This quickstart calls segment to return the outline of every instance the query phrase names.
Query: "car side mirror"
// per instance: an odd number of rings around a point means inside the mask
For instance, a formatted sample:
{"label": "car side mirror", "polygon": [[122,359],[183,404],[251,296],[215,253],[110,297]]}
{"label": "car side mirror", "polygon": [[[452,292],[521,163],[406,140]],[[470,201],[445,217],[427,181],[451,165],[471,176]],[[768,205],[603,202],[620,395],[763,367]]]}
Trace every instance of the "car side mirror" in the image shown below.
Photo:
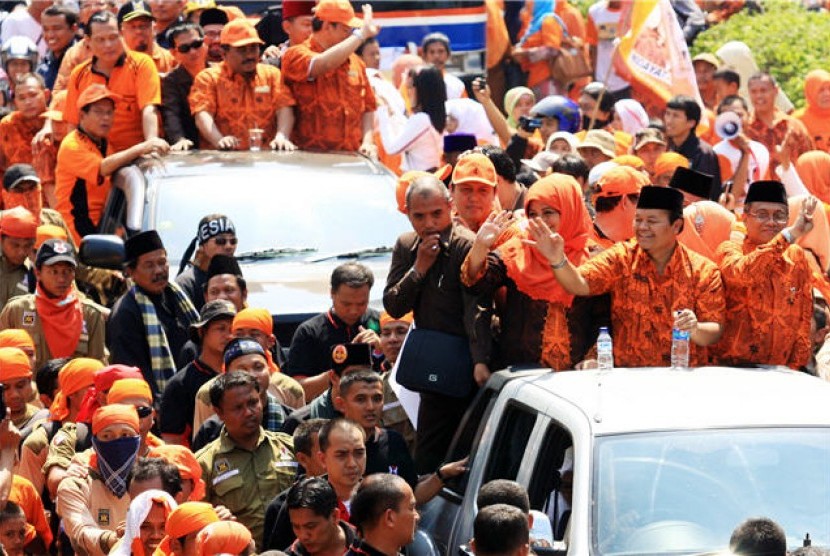
{"label": "car side mirror", "polygon": [[82,263],[87,266],[112,270],[122,270],[125,262],[125,249],[123,241],[120,237],[113,235],[104,235],[92,234],[84,237],[81,242],[79,250],[79,258]]}

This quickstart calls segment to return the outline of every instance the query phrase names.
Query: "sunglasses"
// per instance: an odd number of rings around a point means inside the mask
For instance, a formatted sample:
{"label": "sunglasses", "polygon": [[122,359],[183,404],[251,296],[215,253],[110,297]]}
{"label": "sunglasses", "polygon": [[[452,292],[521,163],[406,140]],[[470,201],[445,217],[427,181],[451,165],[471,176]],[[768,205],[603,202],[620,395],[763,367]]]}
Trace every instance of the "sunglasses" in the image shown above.
{"label": "sunglasses", "polygon": [[224,246],[227,242],[231,245],[237,245],[238,241],[239,240],[235,237],[229,238],[220,237],[216,237],[218,238],[214,238],[215,244],[218,246]]}
{"label": "sunglasses", "polygon": [[197,39],[188,44],[184,44],[176,47],[178,52],[184,54],[188,53],[192,49],[197,49],[201,48],[204,43],[204,39]]}
{"label": "sunglasses", "polygon": [[149,406],[137,406],[136,409],[139,418],[142,419],[149,417],[153,413],[153,408]]}

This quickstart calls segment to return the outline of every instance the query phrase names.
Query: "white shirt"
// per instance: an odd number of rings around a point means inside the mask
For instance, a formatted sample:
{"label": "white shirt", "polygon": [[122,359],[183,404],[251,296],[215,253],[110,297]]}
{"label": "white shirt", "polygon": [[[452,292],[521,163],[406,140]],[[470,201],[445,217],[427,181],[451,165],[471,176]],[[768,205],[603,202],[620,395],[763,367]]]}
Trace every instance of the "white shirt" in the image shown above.
{"label": "white shirt", "polygon": [[611,65],[614,48],[614,41],[617,36],[617,32],[623,10],[612,11],[607,8],[607,1],[599,1],[591,6],[588,13],[589,25],[593,25],[597,32],[598,42],[597,47],[597,58],[595,72],[595,81],[605,82],[608,74],[606,85],[609,91],[613,92],[628,87],[629,83],[617,74]]}
{"label": "white shirt", "polygon": [[447,100],[452,99],[461,98],[465,91],[465,86],[462,80],[448,72],[444,71],[443,75],[447,94]]}
{"label": "white shirt", "polygon": [[381,107],[377,110],[376,115],[378,119],[380,136],[385,151],[390,154],[404,153],[401,166],[404,171],[415,170],[427,171],[440,166],[443,152],[443,137],[433,126],[427,113],[419,112],[404,120],[402,116],[390,116],[385,108]]}
{"label": "white shirt", "polygon": [[2,22],[2,27],[0,27],[0,43],[4,43],[13,36],[25,36],[29,38],[37,45],[40,57],[44,57],[48,51],[48,47],[43,37],[42,28],[40,24],[31,15],[25,5],[19,5],[16,9],[9,14]]}

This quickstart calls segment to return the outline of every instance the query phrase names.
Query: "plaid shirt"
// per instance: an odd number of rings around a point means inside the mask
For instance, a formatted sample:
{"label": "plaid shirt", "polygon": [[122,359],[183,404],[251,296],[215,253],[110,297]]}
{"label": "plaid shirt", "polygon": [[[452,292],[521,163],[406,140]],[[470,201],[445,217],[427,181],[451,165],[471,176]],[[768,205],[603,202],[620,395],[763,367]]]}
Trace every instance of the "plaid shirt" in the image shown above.
{"label": "plaid shirt", "polygon": [[287,416],[279,401],[272,394],[268,393],[267,396],[267,406],[265,409],[263,416],[263,429],[273,432],[280,432]]}

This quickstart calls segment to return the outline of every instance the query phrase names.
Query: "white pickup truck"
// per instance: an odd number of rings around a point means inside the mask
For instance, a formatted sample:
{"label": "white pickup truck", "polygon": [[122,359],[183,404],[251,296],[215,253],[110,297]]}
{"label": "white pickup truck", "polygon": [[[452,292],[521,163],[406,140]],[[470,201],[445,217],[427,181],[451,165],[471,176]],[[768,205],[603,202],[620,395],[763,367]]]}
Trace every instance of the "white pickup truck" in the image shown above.
{"label": "white pickup truck", "polygon": [[[815,547],[830,545],[830,384],[792,370],[711,368],[677,370],[653,368],[558,372],[543,370],[496,373],[479,394],[458,429],[446,461],[452,461],[470,454],[469,472],[446,485],[442,492],[422,509],[420,527],[435,543],[434,551],[443,555],[457,554],[472,536],[477,491],[492,479],[513,479],[527,487],[532,508],[550,516],[553,531],[564,531],[551,548],[535,551],[543,554],[592,555],[700,554],[724,550],[734,527],[748,517],[767,516],[778,522],[786,531],[790,548],[798,547],[808,532]],[[572,494],[557,492],[565,486],[560,476],[572,454]],[[568,504],[572,513],[566,525],[561,522]]]}

